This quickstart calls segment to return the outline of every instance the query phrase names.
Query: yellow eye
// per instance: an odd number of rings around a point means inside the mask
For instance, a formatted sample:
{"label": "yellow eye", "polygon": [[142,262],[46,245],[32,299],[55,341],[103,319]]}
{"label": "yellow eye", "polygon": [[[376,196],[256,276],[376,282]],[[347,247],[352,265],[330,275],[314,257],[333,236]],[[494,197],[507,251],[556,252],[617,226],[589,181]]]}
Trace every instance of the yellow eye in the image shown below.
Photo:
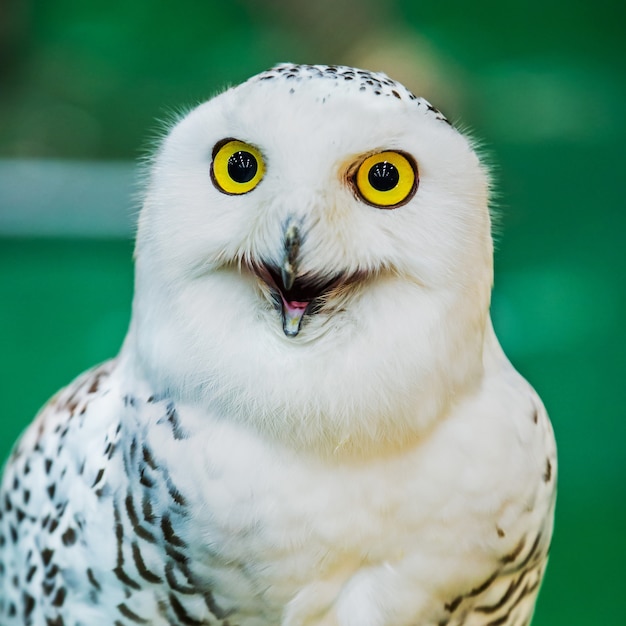
{"label": "yellow eye", "polygon": [[392,151],[384,151],[367,157],[358,167],[355,178],[356,189],[363,201],[373,206],[388,209],[395,208],[407,202],[413,197],[418,185],[417,167],[412,159],[404,153]]}
{"label": "yellow eye", "polygon": [[265,170],[263,159],[258,149],[251,145],[235,139],[227,139],[217,143],[213,151],[213,160],[211,166],[211,177],[215,186],[224,193],[231,195],[236,195],[248,193],[256,187],[263,177]]}

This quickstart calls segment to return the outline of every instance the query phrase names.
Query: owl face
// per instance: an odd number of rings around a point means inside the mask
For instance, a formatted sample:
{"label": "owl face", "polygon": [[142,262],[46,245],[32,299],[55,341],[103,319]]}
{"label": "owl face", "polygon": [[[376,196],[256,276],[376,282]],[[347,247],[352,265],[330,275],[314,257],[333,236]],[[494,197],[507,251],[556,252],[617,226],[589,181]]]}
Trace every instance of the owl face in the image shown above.
{"label": "owl face", "polygon": [[[384,75],[341,67],[283,65],[257,76],[199,106],[172,128],[155,157],[140,222],[137,246],[137,281],[133,327],[146,367],[165,384],[180,372],[195,396],[245,401],[251,380],[264,389],[264,401],[249,409],[268,417],[294,410],[299,385],[335,375],[338,379],[372,377],[395,394],[409,393],[408,375],[426,385],[421,372],[433,372],[440,353],[458,349],[469,326],[473,332],[474,368],[480,359],[481,330],[487,314],[491,279],[491,245],[486,175],[468,141],[450,125],[436,109]],[[346,408],[310,399],[309,407],[316,415],[345,414]],[[333,385],[328,378],[317,388],[317,396],[324,397]],[[442,375],[453,380],[467,378],[466,372]]]}

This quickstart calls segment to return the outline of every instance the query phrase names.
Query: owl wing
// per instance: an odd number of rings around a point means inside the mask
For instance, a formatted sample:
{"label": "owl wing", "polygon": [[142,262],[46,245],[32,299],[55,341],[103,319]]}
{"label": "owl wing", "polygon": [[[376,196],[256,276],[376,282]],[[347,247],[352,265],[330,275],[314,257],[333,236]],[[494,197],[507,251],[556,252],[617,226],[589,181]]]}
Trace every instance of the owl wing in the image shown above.
{"label": "owl wing", "polygon": [[57,623],[71,597],[86,598],[99,587],[94,572],[94,564],[102,560],[103,545],[90,545],[85,536],[87,520],[95,515],[104,526],[107,515],[106,495],[119,477],[121,467],[112,460],[120,432],[120,420],[115,418],[110,391],[111,378],[115,368],[115,361],[109,361],[85,373],[51,399],[26,431],[14,449],[5,467],[0,496],[0,622],[4,624]]}
{"label": "owl wing", "polygon": [[156,397],[138,383],[134,394],[126,393],[130,383],[122,380],[117,361],[110,361],[83,374],[49,401],[18,442],[5,468],[0,495],[0,623],[6,626],[35,624],[74,625],[148,623],[157,626],[173,624],[217,624],[226,617],[206,586],[196,585],[189,566],[193,556],[177,530],[189,517],[186,499],[172,481],[167,468],[150,447],[143,431],[148,423],[162,427],[174,443],[185,436],[170,400]]}
{"label": "owl wing", "polygon": [[438,626],[526,626],[530,624],[545,568],[547,564],[547,555],[548,543],[540,532],[529,546],[523,540],[508,557],[509,563],[502,563],[504,570],[495,572],[480,585],[466,593],[451,599],[445,606],[447,616]]}

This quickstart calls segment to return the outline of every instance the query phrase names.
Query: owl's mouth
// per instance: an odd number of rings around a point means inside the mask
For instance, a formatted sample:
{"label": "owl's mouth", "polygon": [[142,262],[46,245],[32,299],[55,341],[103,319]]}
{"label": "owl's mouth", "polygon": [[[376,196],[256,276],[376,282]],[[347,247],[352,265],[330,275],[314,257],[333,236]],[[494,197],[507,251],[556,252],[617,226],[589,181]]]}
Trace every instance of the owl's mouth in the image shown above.
{"label": "owl's mouth", "polygon": [[316,314],[322,307],[326,301],[330,292],[347,283],[349,279],[343,274],[336,274],[330,277],[307,274],[297,277],[286,284],[284,273],[276,266],[264,263],[254,268],[254,273],[267,285],[282,316],[283,332],[289,337],[294,337],[299,333],[304,316]]}

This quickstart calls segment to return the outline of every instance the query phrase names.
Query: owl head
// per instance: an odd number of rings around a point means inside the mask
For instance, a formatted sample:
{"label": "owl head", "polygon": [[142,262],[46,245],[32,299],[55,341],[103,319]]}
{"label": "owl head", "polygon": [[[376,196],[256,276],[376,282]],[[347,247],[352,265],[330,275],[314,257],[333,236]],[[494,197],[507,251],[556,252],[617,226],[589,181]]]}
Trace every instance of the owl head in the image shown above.
{"label": "owl head", "polygon": [[142,375],[158,390],[205,409],[212,416],[246,425],[282,443],[313,450],[367,450],[416,437],[448,409],[453,399],[477,386],[481,376],[483,336],[487,324],[492,274],[492,259],[487,174],[468,141],[430,104],[384,74],[338,66],[310,66],[282,64],[228,90],[192,110],[172,127],[154,156],[140,216],[136,250],[136,289],[131,327],[125,349]]}

